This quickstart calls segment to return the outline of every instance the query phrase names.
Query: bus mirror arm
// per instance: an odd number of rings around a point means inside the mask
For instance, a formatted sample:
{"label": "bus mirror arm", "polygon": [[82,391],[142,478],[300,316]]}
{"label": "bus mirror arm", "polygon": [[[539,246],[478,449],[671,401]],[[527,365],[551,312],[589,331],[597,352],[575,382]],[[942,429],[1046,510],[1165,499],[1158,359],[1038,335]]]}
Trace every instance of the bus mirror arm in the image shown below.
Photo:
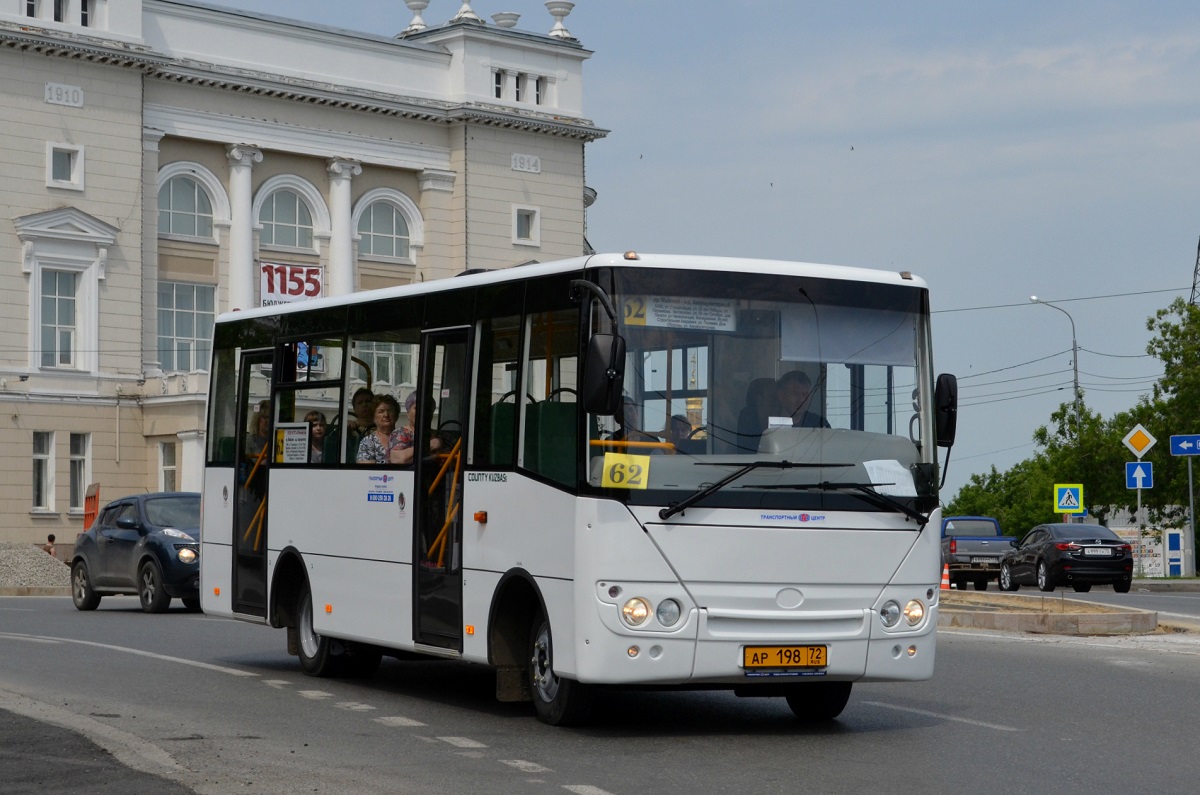
{"label": "bus mirror arm", "polygon": [[575,279],[570,282],[570,298],[577,301],[582,300],[585,293],[589,293],[596,299],[607,314],[614,330],[612,334],[595,333],[589,340],[584,366],[582,382],[582,401],[587,411],[595,414],[613,416],[621,409],[623,393],[625,351],[625,340],[615,332],[618,325],[617,314],[611,299],[601,287],[592,282],[581,279]]}

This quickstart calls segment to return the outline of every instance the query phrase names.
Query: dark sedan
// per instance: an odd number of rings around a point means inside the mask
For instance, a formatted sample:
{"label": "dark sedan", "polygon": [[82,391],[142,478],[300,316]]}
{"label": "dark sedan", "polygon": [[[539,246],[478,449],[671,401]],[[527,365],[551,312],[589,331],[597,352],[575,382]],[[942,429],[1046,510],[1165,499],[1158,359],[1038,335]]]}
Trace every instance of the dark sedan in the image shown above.
{"label": "dark sedan", "polygon": [[78,537],[72,557],[71,587],[74,604],[80,610],[94,610],[106,594],[136,594],[145,613],[166,612],[172,598],[180,598],[187,609],[199,610],[199,544],[200,494],[192,492],[161,492],[130,496],[109,503],[101,510],[90,528]]}
{"label": "dark sedan", "polygon": [[1131,546],[1110,530],[1100,525],[1065,523],[1039,525],[1024,536],[1001,560],[999,584],[1002,591],[1016,591],[1021,584],[1036,585],[1042,591],[1051,592],[1058,584],[1071,585],[1076,592],[1087,592],[1095,584],[1111,584],[1118,593],[1128,593],[1132,582],[1133,556]]}

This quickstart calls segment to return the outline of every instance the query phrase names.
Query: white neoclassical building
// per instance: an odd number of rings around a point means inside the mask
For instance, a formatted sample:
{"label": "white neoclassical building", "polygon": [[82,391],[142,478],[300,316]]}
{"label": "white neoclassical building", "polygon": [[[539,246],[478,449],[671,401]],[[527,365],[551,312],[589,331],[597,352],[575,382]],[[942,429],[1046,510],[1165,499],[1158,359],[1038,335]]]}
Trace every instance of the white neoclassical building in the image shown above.
{"label": "white neoclassical building", "polygon": [[451,276],[464,270],[575,256],[585,251],[585,145],[606,134],[583,115],[582,69],[590,54],[563,26],[564,3],[553,3],[555,16],[486,22],[460,0],[440,3],[453,18],[439,25],[401,11],[377,33],[358,33],[181,0],[0,0],[0,94],[5,142],[0,171],[0,540],[71,542],[81,526],[87,485],[98,483],[101,501],[139,491],[200,488],[209,335],[214,316],[228,310]]}

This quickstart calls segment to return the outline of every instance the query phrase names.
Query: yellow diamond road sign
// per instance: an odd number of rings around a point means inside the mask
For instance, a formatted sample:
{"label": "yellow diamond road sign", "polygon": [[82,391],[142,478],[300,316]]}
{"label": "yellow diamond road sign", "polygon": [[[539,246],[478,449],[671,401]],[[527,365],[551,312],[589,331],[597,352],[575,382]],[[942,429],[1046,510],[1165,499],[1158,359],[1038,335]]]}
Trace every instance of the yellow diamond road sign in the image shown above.
{"label": "yellow diamond road sign", "polygon": [[1145,453],[1154,446],[1157,440],[1139,423],[1123,438],[1123,442],[1132,453],[1140,460]]}

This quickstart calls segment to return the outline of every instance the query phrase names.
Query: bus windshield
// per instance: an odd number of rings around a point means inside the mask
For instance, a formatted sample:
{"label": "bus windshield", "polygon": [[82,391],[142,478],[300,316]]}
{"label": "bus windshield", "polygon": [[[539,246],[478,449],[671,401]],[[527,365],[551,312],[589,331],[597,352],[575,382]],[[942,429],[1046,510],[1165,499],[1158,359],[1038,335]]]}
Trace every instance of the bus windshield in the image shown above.
{"label": "bus windshield", "polygon": [[[918,285],[761,273],[619,269],[612,272],[610,289],[627,346],[623,405],[616,415],[590,417],[589,483],[606,493],[636,504],[672,504],[752,463],[760,462],[697,504],[706,507],[830,508],[842,504],[853,510],[888,510],[887,506],[928,497],[935,458],[932,424],[926,290]],[[895,498],[864,503],[864,495]]]}

